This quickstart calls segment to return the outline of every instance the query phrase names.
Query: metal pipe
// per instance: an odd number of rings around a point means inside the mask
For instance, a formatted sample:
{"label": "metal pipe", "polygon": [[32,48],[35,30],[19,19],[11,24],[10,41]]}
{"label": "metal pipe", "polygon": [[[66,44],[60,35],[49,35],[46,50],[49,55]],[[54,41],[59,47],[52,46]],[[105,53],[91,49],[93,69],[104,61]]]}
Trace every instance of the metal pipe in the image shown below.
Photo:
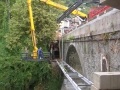
{"label": "metal pipe", "polygon": [[57,60],[56,61],[57,63],[61,69],[64,74],[71,83],[75,89],[76,90],[81,90],[77,84],[73,81],[67,73],[66,71],[65,73],[65,71]]}
{"label": "metal pipe", "polygon": [[79,77],[88,84],[90,85],[94,84],[82,75],[76,71],[70,66],[65,62],[63,60],[63,64],[64,62],[66,66],[67,65],[69,68],[70,69],[74,72],[77,72]]}

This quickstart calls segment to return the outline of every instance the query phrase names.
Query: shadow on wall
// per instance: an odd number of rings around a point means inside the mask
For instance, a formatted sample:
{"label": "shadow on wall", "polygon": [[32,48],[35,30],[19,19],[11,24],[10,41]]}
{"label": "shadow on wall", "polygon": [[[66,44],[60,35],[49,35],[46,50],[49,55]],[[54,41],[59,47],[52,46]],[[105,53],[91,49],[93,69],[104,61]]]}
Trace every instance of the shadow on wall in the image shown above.
{"label": "shadow on wall", "polygon": [[78,53],[77,52],[74,46],[72,45],[71,45],[68,50],[66,60],[67,63],[77,71],[81,74],[83,75],[83,73],[81,63],[79,59]]}

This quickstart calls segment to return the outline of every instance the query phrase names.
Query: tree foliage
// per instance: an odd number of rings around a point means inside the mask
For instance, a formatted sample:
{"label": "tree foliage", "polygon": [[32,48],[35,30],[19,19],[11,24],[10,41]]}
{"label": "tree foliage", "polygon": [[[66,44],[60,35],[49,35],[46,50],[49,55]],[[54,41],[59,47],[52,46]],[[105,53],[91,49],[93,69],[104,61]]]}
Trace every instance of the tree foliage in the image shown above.
{"label": "tree foliage", "polygon": [[8,13],[10,9],[10,8],[15,2],[15,0],[0,0],[0,22],[1,26],[0,24],[0,29],[2,29],[3,25],[2,25],[4,18],[4,14],[7,12]]}
{"label": "tree foliage", "polygon": [[7,32],[8,32],[9,28],[8,23],[9,23],[10,15],[10,9],[15,2],[15,0],[0,0],[0,43],[1,41],[0,46],[0,56],[5,56],[6,54],[5,45],[6,47],[5,38],[4,37]]}
{"label": "tree foliage", "polygon": [[[51,72],[51,68],[48,62],[25,62],[20,60],[19,54],[18,54],[22,47],[26,46],[32,47],[32,42],[30,32],[30,24],[28,12],[28,8],[26,0],[1,0],[0,3],[0,5],[2,5],[0,9],[0,15],[2,16],[0,19],[1,20],[0,25],[2,25],[1,28],[2,28],[0,32],[3,32],[5,33],[3,34],[0,33],[0,37],[5,37],[6,44],[2,42],[5,40],[0,38],[1,43],[0,44],[0,71],[0,89],[3,90],[29,90],[33,89],[36,85],[40,84],[43,86],[43,90],[46,90],[46,87],[47,87],[48,90],[59,90],[58,88],[59,84],[56,86],[55,87],[52,83],[56,84],[60,82],[59,81],[58,78],[54,77]],[[37,0],[32,0],[33,13],[35,26],[35,31],[38,45],[43,43],[47,43],[54,38],[55,32],[57,28],[56,20],[57,14],[61,13],[56,9],[47,5],[44,3],[40,2]],[[5,7],[6,3],[5,1],[11,1],[10,4],[9,14],[8,12],[8,8],[6,5]],[[5,54],[5,53],[2,48],[4,48],[2,47],[6,46],[6,50],[9,52],[4,57],[1,54]],[[9,22],[6,21],[8,19],[8,15],[10,14]],[[47,86],[44,86],[45,83],[48,83],[49,80],[49,84],[47,84]],[[52,84],[54,87],[49,86]],[[50,88],[54,88],[55,89],[50,89]],[[8,28],[7,26],[9,26],[9,29]]]}
{"label": "tree foliage", "polygon": [[[5,8],[5,3],[4,3],[0,1],[0,18],[1,16],[0,20],[0,24],[2,24],[3,17]],[[2,25],[0,25],[0,30],[2,27]]]}
{"label": "tree foliage", "polygon": [[0,75],[0,89],[3,90],[32,90],[32,88],[33,88],[41,82],[41,84],[43,84],[48,81],[50,80],[51,76],[51,70],[50,65],[46,62],[21,62],[18,57],[16,57],[12,56],[14,57],[9,57],[3,58],[5,59],[0,58],[0,72],[1,70]]}
{"label": "tree foliage", "polygon": [[[10,51],[14,51],[13,53],[20,50],[22,46],[23,47],[26,46],[26,45],[31,47],[32,46],[32,42],[30,32],[30,23],[29,19],[28,10],[27,2],[24,0],[17,0],[16,2],[11,9],[11,18],[9,22],[9,32],[6,34],[5,39],[6,37],[7,49]],[[34,20],[35,30],[37,41],[38,46],[44,44],[48,43],[48,42],[54,38],[55,34],[55,32],[57,29],[56,17],[59,12],[54,8],[49,6],[44,3],[40,2],[37,0],[32,0],[33,16]]]}

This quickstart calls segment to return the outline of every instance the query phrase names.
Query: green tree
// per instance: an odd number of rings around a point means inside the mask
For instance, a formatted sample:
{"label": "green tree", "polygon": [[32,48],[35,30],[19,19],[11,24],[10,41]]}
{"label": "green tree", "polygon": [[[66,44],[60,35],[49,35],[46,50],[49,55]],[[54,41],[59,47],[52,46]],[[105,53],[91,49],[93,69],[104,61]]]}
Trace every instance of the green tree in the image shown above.
{"label": "green tree", "polygon": [[5,3],[1,1],[0,2],[0,18],[1,16],[0,21],[0,30],[2,28],[2,24],[4,13],[5,7]]}
{"label": "green tree", "polygon": [[4,19],[4,13],[7,12],[8,13],[10,9],[10,8],[15,2],[15,0],[1,0],[0,3],[0,18],[1,16],[0,21],[0,30],[2,28],[2,24]]}
{"label": "green tree", "polygon": [[[27,46],[32,47],[32,42],[30,32],[30,24],[29,20],[28,9],[27,2],[24,0],[17,0],[15,4],[11,8],[11,18],[9,24],[9,32],[5,35],[7,45],[6,46],[8,51],[10,51],[13,55],[15,52],[19,52],[22,48],[23,47],[27,45]],[[57,16],[59,13],[59,11],[53,7],[49,6],[44,3],[40,2],[37,0],[32,0],[33,15],[34,19],[35,31],[38,45],[40,45],[41,46],[44,42],[44,44],[53,39],[55,35],[55,31],[57,30],[57,25],[56,20]]]}
{"label": "green tree", "polygon": [[0,55],[3,56],[5,55],[6,49],[5,51],[5,46],[6,42],[5,44],[5,38],[4,37],[9,28],[8,25],[10,17],[10,7],[12,7],[12,6],[15,2],[15,0],[1,0],[0,3],[0,43],[1,41],[0,46]]}

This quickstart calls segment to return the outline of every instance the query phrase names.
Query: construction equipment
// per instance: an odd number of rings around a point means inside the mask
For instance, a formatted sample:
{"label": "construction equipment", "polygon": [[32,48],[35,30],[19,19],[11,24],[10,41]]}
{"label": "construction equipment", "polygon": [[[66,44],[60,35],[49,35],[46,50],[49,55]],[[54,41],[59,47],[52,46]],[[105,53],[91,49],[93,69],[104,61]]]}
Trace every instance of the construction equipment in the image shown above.
{"label": "construction equipment", "polygon": [[[66,17],[71,13],[75,11],[74,10],[80,6],[83,2],[82,0],[79,0],[77,1],[66,10],[63,14],[63,15],[60,16],[57,20],[58,24],[59,23]],[[81,18],[86,19],[88,17],[86,16],[82,17],[84,16],[80,16]],[[82,15],[84,14],[79,14]]]}
{"label": "construction equipment", "polygon": [[50,53],[48,52],[43,52],[43,58],[42,59],[38,59],[38,54],[37,56],[38,52],[37,54],[38,49],[36,45],[36,39],[35,34],[35,30],[33,18],[32,12],[31,1],[32,0],[27,0],[28,5],[29,17],[31,26],[30,27],[31,34],[32,38],[33,48],[33,52],[31,53],[21,53],[21,58],[22,60],[33,61],[37,61],[50,60]]}
{"label": "construction equipment", "polygon": [[[55,7],[62,10],[66,11],[69,7],[67,7],[63,5],[56,3],[50,0],[40,0],[41,2],[45,2],[47,4]],[[89,17],[85,14],[77,10],[73,10],[72,13],[73,15],[77,15],[83,18],[87,18]],[[81,3],[82,3],[82,2],[81,1]]]}
{"label": "construction equipment", "polygon": [[[36,39],[35,34],[35,30],[33,18],[32,12],[31,1],[32,0],[27,0],[28,6],[29,15],[31,27],[30,28],[32,39],[33,49],[34,47],[33,52],[32,54],[31,52],[31,56],[34,58],[32,59],[35,59],[37,58],[37,53],[38,49],[36,45]],[[51,1],[52,0],[40,0],[41,2],[45,2],[45,3],[60,9],[65,10],[70,9],[68,7],[61,5]],[[87,15],[77,10],[72,11],[72,14],[77,15],[84,18],[87,18]],[[81,3],[82,3],[82,2],[81,1]]]}
{"label": "construction equipment", "polygon": [[27,0],[28,6],[29,15],[31,27],[30,29],[32,38],[33,47],[34,49],[33,50],[33,54],[32,52],[33,59],[36,59],[37,57],[37,53],[38,47],[37,49],[36,43],[35,30],[33,18],[32,12],[31,1],[32,0]]}
{"label": "construction equipment", "polygon": [[[38,60],[37,57],[37,53],[38,49],[36,45],[36,39],[35,34],[35,30],[33,18],[32,12],[31,1],[32,0],[27,0],[28,6],[29,15],[31,27],[30,29],[32,38],[33,48],[34,48],[32,53],[28,53],[27,57],[26,58],[26,53],[22,53],[21,56],[22,60],[28,60],[32,61],[34,59],[38,61],[42,61],[40,60]],[[49,54],[50,56],[49,52],[43,52],[43,57],[44,55],[43,60],[48,60],[49,58]]]}

